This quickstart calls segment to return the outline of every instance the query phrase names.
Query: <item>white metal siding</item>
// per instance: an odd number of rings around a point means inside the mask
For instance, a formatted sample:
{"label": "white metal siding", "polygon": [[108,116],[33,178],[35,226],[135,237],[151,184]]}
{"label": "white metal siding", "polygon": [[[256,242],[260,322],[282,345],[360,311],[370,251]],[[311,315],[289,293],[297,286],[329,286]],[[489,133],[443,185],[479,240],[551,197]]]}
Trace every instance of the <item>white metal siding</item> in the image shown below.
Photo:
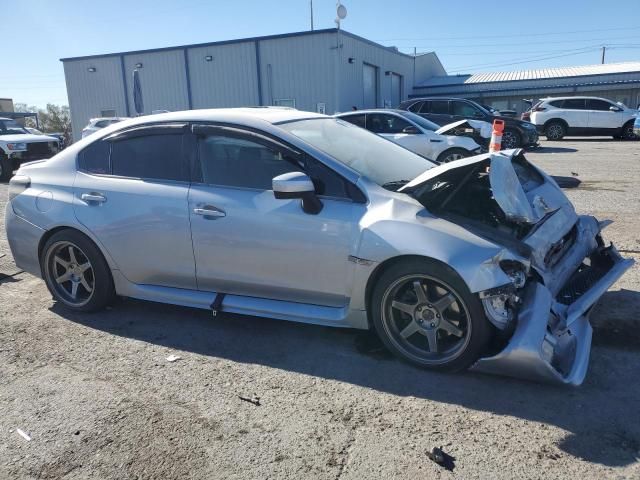
{"label": "white metal siding", "polygon": [[181,111],[189,109],[188,102],[186,74],[183,49],[166,51],[140,54],[127,54],[124,58],[128,97],[132,115],[135,114],[132,83],[135,64],[140,63],[144,64],[139,71],[145,115],[155,110]]}
{"label": "white metal siding", "polygon": [[[192,48],[187,51],[192,92],[193,109],[206,108],[252,106],[259,105],[255,47],[255,42],[233,44]],[[214,57],[210,62],[204,59],[208,56]]]}
{"label": "white metal siding", "polygon": [[[100,116],[100,110],[115,109],[117,116],[126,116],[126,109],[120,62],[120,57],[116,56],[64,62],[64,67],[67,90],[72,122],[72,127],[74,140],[80,140],[81,132],[91,118]],[[95,68],[95,72],[89,72],[88,68]]]}
{"label": "white metal siding", "polygon": [[285,100],[294,99],[297,110],[315,111],[318,103],[325,103],[327,113],[332,113],[335,109],[335,80],[334,75],[335,59],[335,37],[333,33],[265,40],[260,41],[261,78],[263,91],[263,100],[266,105],[273,105],[275,100]]}

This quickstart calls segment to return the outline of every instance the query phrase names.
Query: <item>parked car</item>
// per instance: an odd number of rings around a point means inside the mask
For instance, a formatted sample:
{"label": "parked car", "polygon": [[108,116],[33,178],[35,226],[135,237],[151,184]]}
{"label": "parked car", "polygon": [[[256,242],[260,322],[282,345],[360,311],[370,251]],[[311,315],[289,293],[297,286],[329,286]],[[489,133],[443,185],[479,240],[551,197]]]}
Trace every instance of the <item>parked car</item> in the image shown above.
{"label": "parked car", "polygon": [[440,126],[417,115],[403,110],[372,109],[370,110],[361,110],[337,115],[336,118],[340,118],[377,134],[429,159],[434,160],[438,163],[444,163],[481,153],[482,147],[471,138],[465,136],[443,135],[436,133]]}
{"label": "parked car", "polygon": [[83,138],[101,129],[113,124],[126,120],[126,117],[110,117],[104,118],[94,118],[90,120],[87,126],[83,128],[82,133],[82,138]]}
{"label": "parked car", "polygon": [[322,325],[375,330],[387,347],[400,357],[421,367],[450,371],[467,368],[560,383],[579,384],[586,375],[592,331],[587,317],[596,300],[632,265],[603,241],[597,219],[577,213],[558,185],[515,150],[474,156],[438,166],[421,156],[341,119],[290,109],[248,108],[177,112],[133,119],[109,127],[76,143],[49,160],[23,165],[10,183],[5,226],[12,255],[18,267],[44,279],[55,300],[71,311],[99,311],[117,295],[164,303]]}
{"label": "parked car", "polygon": [[21,125],[12,119],[6,118],[0,118],[0,181],[6,181],[12,176],[14,171],[23,163],[32,160],[49,158],[59,151],[59,145],[57,139],[53,137],[40,134],[32,134]]}
{"label": "parked car", "polygon": [[635,136],[633,130],[634,119],[639,115],[637,110],[631,109],[620,103],[615,103],[606,99],[594,97],[550,97],[541,100],[532,107],[531,118],[532,123],[536,125],[540,134],[544,134],[548,140],[560,140],[566,135],[583,136],[599,136],[610,135],[616,138],[633,139]]}
{"label": "parked car", "polygon": [[486,110],[494,115],[511,117],[515,117],[518,113],[514,110],[508,109],[503,110],[499,110],[495,108],[488,105],[482,104],[478,104],[481,106]]}
{"label": "parked car", "polygon": [[505,123],[505,128],[502,139],[502,146],[506,149],[521,147],[530,147],[538,145],[538,134],[533,124],[508,116],[496,115],[488,111],[477,103],[467,99],[453,98],[414,98],[401,103],[399,109],[410,111],[419,115],[440,125],[445,125],[458,120],[469,119],[481,120],[492,124],[494,119],[502,119]]}
{"label": "parked car", "polygon": [[56,138],[58,142],[59,148],[61,150],[66,147],[66,143],[65,134],[57,132],[51,133],[46,134],[36,128],[26,127],[25,128],[28,132],[35,135],[44,135]]}

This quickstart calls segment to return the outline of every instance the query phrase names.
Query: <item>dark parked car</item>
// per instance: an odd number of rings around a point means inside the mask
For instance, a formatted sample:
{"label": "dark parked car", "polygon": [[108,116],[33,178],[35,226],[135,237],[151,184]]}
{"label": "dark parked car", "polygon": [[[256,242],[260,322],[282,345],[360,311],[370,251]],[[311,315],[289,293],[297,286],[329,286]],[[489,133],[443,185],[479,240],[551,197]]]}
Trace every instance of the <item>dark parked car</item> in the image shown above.
{"label": "dark parked car", "polygon": [[488,111],[479,104],[468,99],[452,98],[415,98],[400,103],[399,109],[411,111],[440,125],[445,125],[458,120],[469,119],[480,120],[491,123],[496,119],[502,119],[505,123],[505,129],[502,140],[502,145],[504,149],[534,146],[538,144],[538,134],[533,124],[512,117],[501,115],[496,115]]}

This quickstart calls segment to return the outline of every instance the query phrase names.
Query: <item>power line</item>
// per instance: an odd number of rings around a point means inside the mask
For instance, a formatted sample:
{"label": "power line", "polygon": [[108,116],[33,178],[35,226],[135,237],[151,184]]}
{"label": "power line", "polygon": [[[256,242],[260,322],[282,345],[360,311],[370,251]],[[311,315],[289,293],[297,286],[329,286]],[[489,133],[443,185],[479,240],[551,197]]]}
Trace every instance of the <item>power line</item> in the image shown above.
{"label": "power line", "polygon": [[[611,31],[634,30],[640,29],[640,25],[633,27],[610,28],[602,29],[577,30],[573,31],[563,31],[539,33],[531,33],[505,34],[500,33],[499,36],[503,38],[536,36],[563,35],[569,34],[598,32]],[[412,37],[383,39],[374,39],[374,41],[386,41],[407,40],[411,41],[416,40],[449,40],[466,39],[489,38],[495,38],[496,34],[488,35],[480,36],[476,35],[470,36],[440,37]]]}

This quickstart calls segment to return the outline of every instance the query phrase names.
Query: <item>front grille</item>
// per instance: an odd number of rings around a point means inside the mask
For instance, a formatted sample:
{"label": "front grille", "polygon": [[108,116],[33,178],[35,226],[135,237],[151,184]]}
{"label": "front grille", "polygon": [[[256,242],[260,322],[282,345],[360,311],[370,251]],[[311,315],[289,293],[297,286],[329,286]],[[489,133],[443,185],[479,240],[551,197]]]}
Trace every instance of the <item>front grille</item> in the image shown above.
{"label": "front grille", "polygon": [[589,260],[590,264],[582,264],[578,270],[573,274],[565,285],[557,295],[556,299],[560,304],[569,305],[575,302],[605,275],[610,271],[614,263],[608,255],[608,248],[603,250],[591,256]]}
{"label": "front grille", "polygon": [[36,155],[49,155],[51,152],[48,142],[40,142],[36,143],[27,143],[27,153],[29,156]]}

